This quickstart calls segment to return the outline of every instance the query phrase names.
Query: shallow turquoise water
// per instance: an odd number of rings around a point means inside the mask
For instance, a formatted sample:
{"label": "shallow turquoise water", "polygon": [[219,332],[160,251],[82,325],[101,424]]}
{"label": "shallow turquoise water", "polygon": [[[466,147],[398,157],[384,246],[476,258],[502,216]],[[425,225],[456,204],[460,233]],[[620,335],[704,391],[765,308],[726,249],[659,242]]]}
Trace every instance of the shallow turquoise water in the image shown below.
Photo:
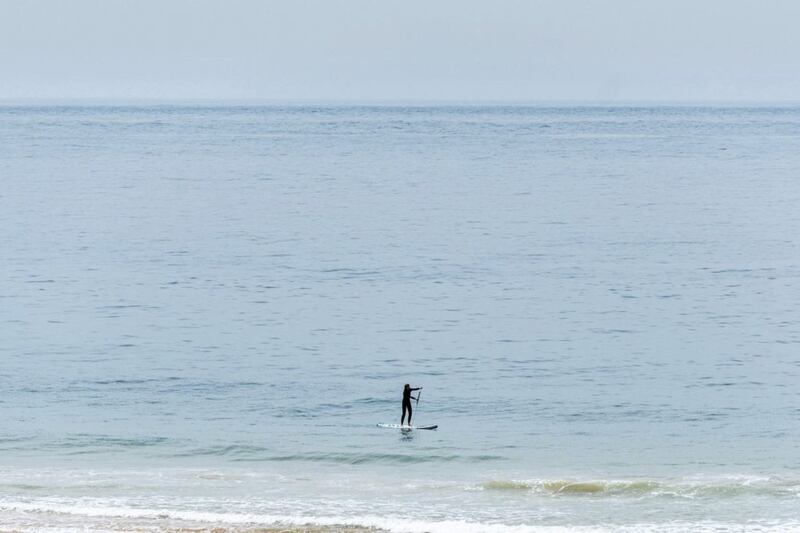
{"label": "shallow turquoise water", "polygon": [[[33,527],[107,520],[125,525],[133,509],[154,514],[234,524],[349,523],[406,531],[526,528],[776,529],[799,527],[800,315],[798,311],[800,209],[800,108],[289,107],[27,107],[0,107],[0,325],[0,413],[0,525]],[[437,432],[407,434],[376,428],[377,422],[399,423],[402,384],[425,386],[414,422],[440,424]]]}

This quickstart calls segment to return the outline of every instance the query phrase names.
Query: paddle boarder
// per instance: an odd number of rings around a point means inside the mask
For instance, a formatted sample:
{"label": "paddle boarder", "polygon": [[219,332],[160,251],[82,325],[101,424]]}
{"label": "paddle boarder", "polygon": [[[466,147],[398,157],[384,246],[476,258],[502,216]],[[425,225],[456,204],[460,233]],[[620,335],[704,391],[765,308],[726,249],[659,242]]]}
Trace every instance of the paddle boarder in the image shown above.
{"label": "paddle boarder", "polygon": [[422,387],[415,388],[411,388],[409,384],[405,384],[403,392],[401,427],[403,424],[406,416],[406,412],[408,412],[408,426],[411,426],[412,409],[411,404],[411,399],[414,399],[418,401],[418,397],[411,396],[412,391],[417,391],[422,389]]}

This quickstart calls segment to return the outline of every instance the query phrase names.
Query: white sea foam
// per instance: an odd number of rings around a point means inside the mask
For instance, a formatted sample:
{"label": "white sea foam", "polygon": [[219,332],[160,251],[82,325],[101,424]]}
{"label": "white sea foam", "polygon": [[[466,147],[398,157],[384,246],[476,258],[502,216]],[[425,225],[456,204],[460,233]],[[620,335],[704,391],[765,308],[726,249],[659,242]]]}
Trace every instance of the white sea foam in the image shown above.
{"label": "white sea foam", "polygon": [[[772,521],[745,524],[705,521],[694,522],[676,521],[665,523],[606,524],[596,525],[550,525],[510,524],[461,520],[426,520],[389,516],[364,515],[360,516],[334,516],[245,514],[166,509],[143,509],[126,507],[79,505],[39,502],[9,502],[0,504],[0,527],[14,528],[24,524],[29,531],[71,531],[103,528],[122,530],[145,527],[154,529],[197,526],[202,527],[240,528],[261,527],[296,528],[306,527],[335,529],[343,527],[370,528],[398,533],[605,533],[613,532],[632,533],[677,533],[681,532],[718,533],[722,531],[763,532],[781,532],[800,531],[800,521]],[[83,525],[75,529],[71,524],[77,520]]]}

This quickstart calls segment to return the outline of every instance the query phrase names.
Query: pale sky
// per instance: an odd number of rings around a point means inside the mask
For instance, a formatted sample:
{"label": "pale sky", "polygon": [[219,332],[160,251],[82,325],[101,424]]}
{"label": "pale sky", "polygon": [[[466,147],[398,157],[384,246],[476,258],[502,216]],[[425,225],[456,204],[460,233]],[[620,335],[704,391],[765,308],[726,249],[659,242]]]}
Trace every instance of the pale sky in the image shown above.
{"label": "pale sky", "polygon": [[800,0],[293,0],[0,0],[0,99],[180,99],[396,101],[608,101],[765,102],[800,101]]}

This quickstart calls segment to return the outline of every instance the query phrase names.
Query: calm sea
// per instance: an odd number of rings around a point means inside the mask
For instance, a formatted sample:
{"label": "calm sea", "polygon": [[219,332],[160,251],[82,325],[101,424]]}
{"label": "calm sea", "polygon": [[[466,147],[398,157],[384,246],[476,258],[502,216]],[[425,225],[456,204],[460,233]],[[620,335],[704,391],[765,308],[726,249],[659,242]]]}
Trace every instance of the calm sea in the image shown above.
{"label": "calm sea", "polygon": [[[399,532],[665,531],[783,531],[800,529],[800,108],[614,107],[403,107],[290,106],[4,107],[0,116],[0,528],[45,531],[193,528],[381,529]],[[425,387],[413,414],[416,424],[439,424],[437,431],[403,432],[375,427],[377,423],[398,423],[403,384]]]}

